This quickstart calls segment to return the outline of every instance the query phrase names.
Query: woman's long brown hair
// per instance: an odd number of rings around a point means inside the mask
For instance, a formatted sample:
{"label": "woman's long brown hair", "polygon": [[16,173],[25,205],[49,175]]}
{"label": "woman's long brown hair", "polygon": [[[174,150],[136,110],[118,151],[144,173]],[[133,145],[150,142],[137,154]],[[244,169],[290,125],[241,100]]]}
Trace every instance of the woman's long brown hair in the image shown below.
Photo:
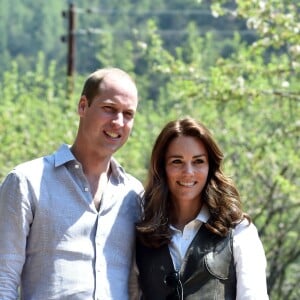
{"label": "woman's long brown hair", "polygon": [[156,140],[152,151],[145,192],[141,200],[142,220],[136,224],[137,235],[140,241],[147,246],[152,247],[158,247],[169,242],[171,238],[171,233],[169,227],[169,222],[172,218],[172,204],[168,187],[165,168],[165,154],[172,140],[180,136],[190,136],[199,139],[205,146],[208,154],[209,170],[207,181],[205,186],[201,194],[201,201],[199,196],[199,200],[206,204],[210,213],[210,219],[205,225],[212,233],[222,236],[226,236],[230,228],[234,227],[245,218],[251,223],[250,217],[242,211],[241,203],[239,193],[232,180],[223,173],[222,168],[223,154],[209,130],[201,123],[189,117],[184,119],[169,122],[162,130]]}

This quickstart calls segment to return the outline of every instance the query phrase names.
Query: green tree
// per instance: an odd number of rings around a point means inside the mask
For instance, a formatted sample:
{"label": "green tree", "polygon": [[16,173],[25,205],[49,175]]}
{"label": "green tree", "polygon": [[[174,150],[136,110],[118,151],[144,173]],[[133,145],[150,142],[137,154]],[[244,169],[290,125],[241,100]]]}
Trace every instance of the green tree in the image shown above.
{"label": "green tree", "polygon": [[72,111],[65,111],[66,101],[68,101],[65,97],[66,93],[62,81],[57,79],[56,66],[54,62],[47,68],[43,67],[44,58],[42,54],[37,62],[37,67],[35,71],[25,73],[19,72],[17,63],[13,63],[11,70],[4,73],[0,88],[1,105],[0,110],[1,121],[0,128],[0,139],[1,147],[0,158],[1,164],[0,177],[2,178],[18,163],[44,155],[56,149],[62,141],[71,142],[75,127],[75,105]]}

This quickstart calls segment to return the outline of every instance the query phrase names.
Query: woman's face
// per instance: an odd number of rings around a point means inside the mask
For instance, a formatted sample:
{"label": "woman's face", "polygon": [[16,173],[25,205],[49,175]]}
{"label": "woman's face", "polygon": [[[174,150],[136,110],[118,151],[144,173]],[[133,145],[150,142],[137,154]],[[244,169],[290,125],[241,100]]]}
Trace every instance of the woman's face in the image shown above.
{"label": "woman's face", "polygon": [[167,180],[172,200],[178,201],[191,202],[195,201],[199,203],[201,199],[201,193],[206,183],[208,175],[209,167],[207,151],[202,141],[197,138],[189,136],[181,136],[174,139],[169,146],[166,153],[166,172]]}

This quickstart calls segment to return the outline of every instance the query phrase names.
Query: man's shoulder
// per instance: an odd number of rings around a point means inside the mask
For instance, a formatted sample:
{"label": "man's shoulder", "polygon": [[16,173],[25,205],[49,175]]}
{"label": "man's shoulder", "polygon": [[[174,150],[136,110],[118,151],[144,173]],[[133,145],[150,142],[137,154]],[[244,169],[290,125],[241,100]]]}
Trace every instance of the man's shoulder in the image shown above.
{"label": "man's shoulder", "polygon": [[121,177],[124,184],[125,185],[131,189],[137,191],[139,193],[144,189],[143,186],[142,182],[136,177],[129,173],[123,170]]}
{"label": "man's shoulder", "polygon": [[143,185],[141,181],[137,178],[129,173],[125,173],[126,179],[134,186],[138,188],[143,189]]}
{"label": "man's shoulder", "polygon": [[55,167],[55,158],[59,150],[50,154],[46,154],[43,156],[37,157],[27,161],[25,161],[17,165],[12,169],[10,173],[11,173],[18,177],[25,177],[29,178],[42,176],[42,175],[45,171],[47,172]]}
{"label": "man's shoulder", "polygon": [[39,157],[23,162],[22,162],[14,167],[12,171],[14,173],[24,173],[36,171],[42,164],[44,157]]}
{"label": "man's shoulder", "polygon": [[24,173],[37,171],[39,168],[43,168],[45,166],[45,162],[49,162],[53,156],[53,154],[49,154],[51,155],[47,155],[35,158],[32,159],[21,163],[14,167],[13,171],[18,172],[24,172]]}
{"label": "man's shoulder", "polygon": [[136,177],[126,171],[116,160],[117,159],[112,158],[111,160],[111,164],[113,176],[114,176],[120,180],[126,185],[129,185],[138,189],[143,189],[143,186],[140,180]]}
{"label": "man's shoulder", "polygon": [[13,172],[26,174],[29,173],[41,171],[48,167],[52,168],[59,159],[61,160],[65,159],[66,161],[65,156],[70,152],[67,145],[63,144],[55,151],[49,154],[46,154],[42,156],[23,162],[14,167]]}
{"label": "man's shoulder", "polygon": [[19,183],[31,182],[32,184],[35,182],[40,182],[41,179],[45,169],[45,163],[44,163],[46,156],[42,156],[44,157],[41,157],[26,161],[21,163],[17,165],[7,174],[2,183],[3,185],[8,186],[13,186],[21,184]]}

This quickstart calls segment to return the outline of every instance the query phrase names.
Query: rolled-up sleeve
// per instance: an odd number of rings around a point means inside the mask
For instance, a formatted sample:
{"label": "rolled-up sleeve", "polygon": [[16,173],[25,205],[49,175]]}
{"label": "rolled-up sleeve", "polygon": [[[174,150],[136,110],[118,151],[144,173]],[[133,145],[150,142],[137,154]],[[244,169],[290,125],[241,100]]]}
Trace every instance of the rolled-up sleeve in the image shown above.
{"label": "rolled-up sleeve", "polygon": [[15,172],[11,172],[5,179],[0,188],[0,299],[18,299],[18,289],[20,282],[20,278],[25,259],[26,241],[32,219],[32,210],[29,198],[30,191],[25,179],[18,176]]}

